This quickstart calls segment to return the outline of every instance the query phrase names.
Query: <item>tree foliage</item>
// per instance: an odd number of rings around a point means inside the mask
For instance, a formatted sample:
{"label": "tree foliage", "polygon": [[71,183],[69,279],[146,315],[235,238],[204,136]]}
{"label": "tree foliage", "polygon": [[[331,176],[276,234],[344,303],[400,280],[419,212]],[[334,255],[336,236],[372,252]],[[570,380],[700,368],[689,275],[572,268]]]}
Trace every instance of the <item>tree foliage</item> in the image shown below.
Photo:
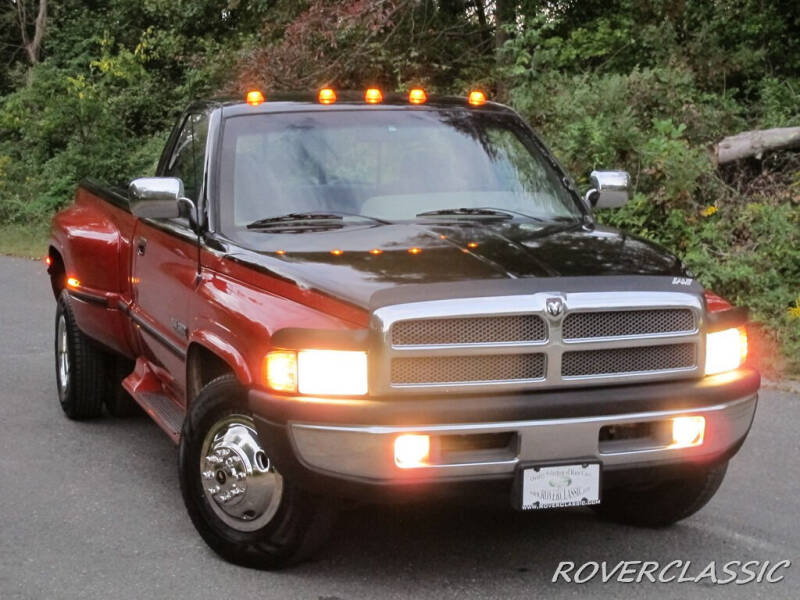
{"label": "tree foliage", "polygon": [[[362,88],[371,84],[401,91],[417,84],[437,93],[463,93],[476,85],[515,107],[536,128],[583,187],[592,168],[619,168],[631,171],[636,191],[628,207],[600,218],[660,242],[681,255],[704,282],[735,301],[750,305],[766,324],[792,370],[800,370],[800,157],[789,152],[715,169],[707,149],[720,138],[747,129],[800,125],[800,4],[791,0],[353,0],[48,0],[46,26],[34,61],[27,48],[34,36],[40,0],[5,0],[0,9],[0,224],[39,222],[69,201],[77,181],[88,174],[118,183],[151,171],[174,118],[192,98],[240,93],[251,86],[275,89]],[[26,29],[19,29],[19,6],[25,7]]]}

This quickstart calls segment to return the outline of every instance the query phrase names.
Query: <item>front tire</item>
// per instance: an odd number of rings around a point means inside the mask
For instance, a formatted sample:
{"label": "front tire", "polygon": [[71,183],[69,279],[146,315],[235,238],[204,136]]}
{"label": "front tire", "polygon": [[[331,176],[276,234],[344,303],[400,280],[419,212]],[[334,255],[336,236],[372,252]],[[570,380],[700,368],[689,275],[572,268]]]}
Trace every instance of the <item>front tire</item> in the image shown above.
{"label": "front tire", "polygon": [[228,561],[245,566],[263,569],[276,569],[298,562],[307,557],[324,542],[332,525],[335,511],[323,503],[322,499],[298,488],[279,473],[263,449],[246,403],[246,392],[233,375],[224,375],[207,384],[194,401],[185,420],[179,448],[179,474],[182,494],[190,517],[197,530],[211,548]]}
{"label": "front tire", "polygon": [[82,333],[78,327],[71,309],[68,292],[64,289],[58,298],[55,322],[55,357],[56,377],[59,402],[65,414],[71,419],[79,420],[99,417],[102,413],[103,403],[109,392],[109,380],[110,374],[106,355],[94,342]]}
{"label": "front tire", "polygon": [[664,527],[686,518],[698,511],[709,502],[721,485],[727,469],[727,461],[709,466],[687,466],[679,477],[653,481],[646,484],[623,486],[609,490],[604,490],[602,503],[594,508],[599,515],[610,520],[626,524],[645,527]]}

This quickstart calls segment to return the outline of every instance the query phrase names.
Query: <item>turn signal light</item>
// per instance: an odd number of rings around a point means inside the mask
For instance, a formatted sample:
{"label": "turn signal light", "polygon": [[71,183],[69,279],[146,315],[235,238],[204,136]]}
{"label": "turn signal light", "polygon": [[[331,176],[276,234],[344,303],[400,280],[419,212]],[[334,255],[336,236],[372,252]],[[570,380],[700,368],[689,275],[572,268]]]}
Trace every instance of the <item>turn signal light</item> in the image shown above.
{"label": "turn signal light", "polygon": [[253,90],[248,92],[246,96],[246,103],[252,106],[257,106],[266,101],[262,92],[258,90]]}
{"label": "turn signal light", "polygon": [[430,437],[427,435],[415,434],[404,434],[397,437],[394,444],[395,462],[398,467],[403,468],[411,468],[423,466],[427,463],[430,451]]}
{"label": "turn signal light", "polygon": [[690,416],[686,417],[678,417],[673,419],[672,435],[673,439],[672,447],[687,447],[698,446],[703,443],[705,430],[705,418],[701,416]]}
{"label": "turn signal light", "polygon": [[486,104],[486,95],[481,91],[475,90],[470,92],[468,99],[468,104],[475,106],[480,106]]}
{"label": "turn signal light", "polygon": [[331,88],[321,88],[318,93],[318,99],[319,103],[324,104],[332,104],[336,102],[337,98],[335,91]]}
{"label": "turn signal light", "polygon": [[365,102],[372,104],[376,104],[382,102],[383,96],[381,90],[377,88],[368,88],[365,92]]}
{"label": "turn signal light", "polygon": [[52,266],[52,259],[49,255],[45,257],[44,257],[43,261],[45,265],[49,267]]}
{"label": "turn signal light", "polygon": [[411,104],[424,104],[427,100],[427,94],[423,89],[419,88],[415,88],[410,90],[408,99]]}
{"label": "turn signal light", "polygon": [[76,288],[80,286],[80,284],[79,280],[74,277],[68,277],[66,281],[66,285],[71,288]]}
{"label": "turn signal light", "polygon": [[297,353],[292,351],[277,350],[269,352],[266,356],[264,361],[265,379],[269,387],[274,390],[284,392],[296,392],[298,385],[298,376]]}

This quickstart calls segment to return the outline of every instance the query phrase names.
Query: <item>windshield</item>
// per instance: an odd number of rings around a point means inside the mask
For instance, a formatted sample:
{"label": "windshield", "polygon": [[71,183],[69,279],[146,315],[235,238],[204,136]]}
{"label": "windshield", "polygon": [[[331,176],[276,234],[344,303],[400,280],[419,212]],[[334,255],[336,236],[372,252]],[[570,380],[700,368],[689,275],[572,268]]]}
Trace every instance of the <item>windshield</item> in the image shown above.
{"label": "windshield", "polygon": [[422,215],[436,211],[455,212],[450,218],[480,215],[479,208],[507,211],[516,218],[527,216],[548,221],[582,217],[574,197],[518,119],[508,114],[432,110],[374,111],[359,110],[304,113],[280,113],[232,117],[225,121],[222,152],[220,217],[223,231],[242,228],[257,221],[294,213],[338,213],[394,222],[437,218],[445,215]]}

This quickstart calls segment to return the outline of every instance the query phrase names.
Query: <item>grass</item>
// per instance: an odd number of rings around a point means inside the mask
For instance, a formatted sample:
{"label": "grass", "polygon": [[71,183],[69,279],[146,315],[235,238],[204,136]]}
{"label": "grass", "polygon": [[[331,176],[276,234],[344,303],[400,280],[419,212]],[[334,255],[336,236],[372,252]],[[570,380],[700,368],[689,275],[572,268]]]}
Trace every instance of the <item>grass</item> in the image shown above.
{"label": "grass", "polygon": [[0,255],[7,255],[28,258],[40,258],[45,255],[49,228],[49,223],[45,224],[25,225],[12,225],[4,224],[0,225]]}

